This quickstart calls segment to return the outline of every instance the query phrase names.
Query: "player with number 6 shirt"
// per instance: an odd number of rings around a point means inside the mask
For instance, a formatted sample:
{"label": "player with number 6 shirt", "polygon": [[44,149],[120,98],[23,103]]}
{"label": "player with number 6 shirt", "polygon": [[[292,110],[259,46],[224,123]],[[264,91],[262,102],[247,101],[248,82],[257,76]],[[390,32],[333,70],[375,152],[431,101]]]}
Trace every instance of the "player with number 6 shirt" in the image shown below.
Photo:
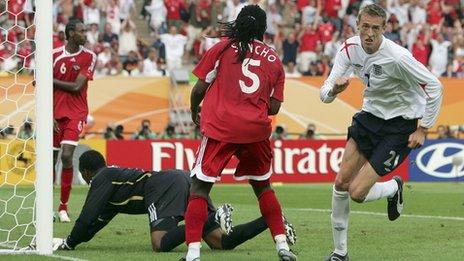
{"label": "player with number 6 shirt", "polygon": [[[193,71],[198,80],[191,93],[191,104],[192,120],[199,125],[204,138],[196,155],[196,160],[191,174],[193,183],[190,192],[190,198],[185,216],[186,228],[186,242],[188,246],[186,261],[200,260],[201,232],[207,217],[207,198],[214,183],[220,180],[221,173],[233,155],[239,160],[234,177],[239,180],[248,179],[258,199],[260,210],[269,228],[276,245],[277,254],[280,260],[296,260],[296,256],[290,250],[286,241],[281,207],[270,185],[272,151],[269,139],[271,132],[271,119],[267,116],[277,114],[283,101],[284,73],[282,64],[275,51],[262,42],[266,26],[266,14],[258,5],[248,5],[241,10],[235,21],[223,23],[221,32],[223,40],[210,48]],[[202,100],[201,120],[198,112]]]}
{"label": "player with number 6 shirt", "polygon": [[58,152],[61,148],[61,160],[62,164],[60,205],[58,211],[58,219],[62,222],[70,222],[67,205],[69,198],[73,176],[73,170],[72,159],[75,148],[78,144],[79,139],[79,135],[83,129],[88,114],[87,95],[88,81],[93,79],[96,60],[96,55],[91,51],[82,46],[86,43],[86,28],[84,24],[77,20],[72,20],[66,25],[65,32],[67,41],[66,45],[53,50],[53,108],[54,130],[53,140],[54,154],[54,166],[56,165]]}

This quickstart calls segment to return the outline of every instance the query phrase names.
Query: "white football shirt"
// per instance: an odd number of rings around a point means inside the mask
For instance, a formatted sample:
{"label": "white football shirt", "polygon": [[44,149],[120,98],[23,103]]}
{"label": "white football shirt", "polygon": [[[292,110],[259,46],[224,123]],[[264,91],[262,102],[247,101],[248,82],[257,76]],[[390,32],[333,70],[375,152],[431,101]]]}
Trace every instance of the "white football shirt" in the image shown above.
{"label": "white football shirt", "polygon": [[326,103],[332,102],[336,98],[328,95],[338,77],[348,76],[352,73],[359,77],[364,83],[363,105],[362,109],[378,117],[386,120],[400,116],[406,119],[412,119],[421,118],[420,126],[427,128],[432,127],[438,116],[442,98],[442,86],[438,79],[422,64],[416,60],[408,50],[389,40],[384,37],[378,51],[372,54],[367,54],[362,47],[360,37],[356,36],[348,39],[343,43],[341,49],[337,52],[332,70],[320,91],[321,100]]}

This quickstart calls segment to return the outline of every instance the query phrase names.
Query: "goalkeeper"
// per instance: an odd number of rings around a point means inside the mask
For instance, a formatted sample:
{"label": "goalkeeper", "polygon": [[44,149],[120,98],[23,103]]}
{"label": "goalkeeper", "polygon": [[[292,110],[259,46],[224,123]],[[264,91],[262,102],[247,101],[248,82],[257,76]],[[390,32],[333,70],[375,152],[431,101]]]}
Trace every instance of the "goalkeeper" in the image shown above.
{"label": "goalkeeper", "polygon": [[[80,215],[75,224],[69,236],[65,239],[54,239],[54,250],[73,250],[76,246],[93,238],[97,232],[107,225],[118,213],[135,214],[148,214],[151,233],[151,241],[153,250],[159,252],[168,252],[185,241],[185,226],[177,224],[183,219],[188,200],[191,181],[188,172],[177,170],[160,171],[160,172],[114,167],[107,167],[105,160],[101,154],[93,149],[82,154],[79,160],[79,169],[84,179],[90,186],[86,200]],[[209,215],[203,231],[203,238],[211,249],[232,249],[266,230],[267,226],[263,216],[248,223],[236,226],[232,232],[231,215],[232,207],[228,204],[223,205],[216,210],[209,199],[208,209]],[[292,245],[297,240],[291,223],[285,222],[288,242]]]}

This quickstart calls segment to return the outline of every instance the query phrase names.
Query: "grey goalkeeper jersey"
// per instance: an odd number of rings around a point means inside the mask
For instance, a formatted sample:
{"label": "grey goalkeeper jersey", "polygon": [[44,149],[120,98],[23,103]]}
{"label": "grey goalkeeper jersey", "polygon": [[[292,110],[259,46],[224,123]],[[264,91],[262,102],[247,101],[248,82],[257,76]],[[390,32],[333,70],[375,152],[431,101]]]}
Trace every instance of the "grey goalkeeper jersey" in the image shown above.
{"label": "grey goalkeeper jersey", "polygon": [[336,80],[342,76],[349,76],[352,72],[363,81],[365,87],[363,97],[363,103],[362,110],[369,112],[378,117],[387,120],[399,116],[408,119],[421,118],[420,125],[426,128],[432,127],[438,116],[442,98],[442,86],[438,79],[422,64],[415,59],[409,51],[384,37],[378,51],[373,54],[367,54],[362,47],[360,37],[356,36],[347,39],[336,55],[332,70],[320,91],[321,100],[325,103],[331,102],[336,98],[328,95]]}

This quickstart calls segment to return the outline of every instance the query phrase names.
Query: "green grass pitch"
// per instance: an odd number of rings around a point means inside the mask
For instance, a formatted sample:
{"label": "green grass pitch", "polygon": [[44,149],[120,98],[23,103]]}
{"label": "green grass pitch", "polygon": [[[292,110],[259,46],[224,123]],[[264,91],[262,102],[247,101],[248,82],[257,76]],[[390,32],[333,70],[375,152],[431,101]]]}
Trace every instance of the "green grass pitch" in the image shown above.
{"label": "green grass pitch", "polygon": [[[464,246],[464,183],[408,183],[405,187],[405,205],[403,216],[394,222],[387,221],[386,212],[386,200],[363,204],[352,202],[349,229],[349,252],[351,260],[463,260]],[[0,256],[0,260],[57,260],[58,256],[89,260],[177,260],[185,254],[186,250],[185,244],[180,246],[170,253],[153,253],[150,246],[149,229],[146,215],[126,215],[120,214],[90,242],[79,245],[76,250],[55,252],[56,258],[50,258],[35,256]],[[310,185],[286,185],[274,186],[286,215],[296,228],[298,237],[297,243],[293,248],[298,254],[299,260],[321,260],[332,251],[332,243],[330,222],[331,184],[312,184]],[[275,249],[269,231],[264,233],[231,251],[211,251],[204,243],[202,249],[202,260],[277,260]],[[235,209],[233,218],[234,224],[240,224],[258,216],[259,212],[255,198],[250,187],[246,185],[218,185],[213,188],[212,197],[215,204],[232,203]],[[87,186],[73,187],[70,205],[70,216],[74,221],[79,214],[87,192]],[[54,237],[66,237],[72,228],[73,224],[54,223]],[[0,194],[2,199],[13,191],[2,187]],[[59,189],[55,189],[55,206],[58,201]]]}

